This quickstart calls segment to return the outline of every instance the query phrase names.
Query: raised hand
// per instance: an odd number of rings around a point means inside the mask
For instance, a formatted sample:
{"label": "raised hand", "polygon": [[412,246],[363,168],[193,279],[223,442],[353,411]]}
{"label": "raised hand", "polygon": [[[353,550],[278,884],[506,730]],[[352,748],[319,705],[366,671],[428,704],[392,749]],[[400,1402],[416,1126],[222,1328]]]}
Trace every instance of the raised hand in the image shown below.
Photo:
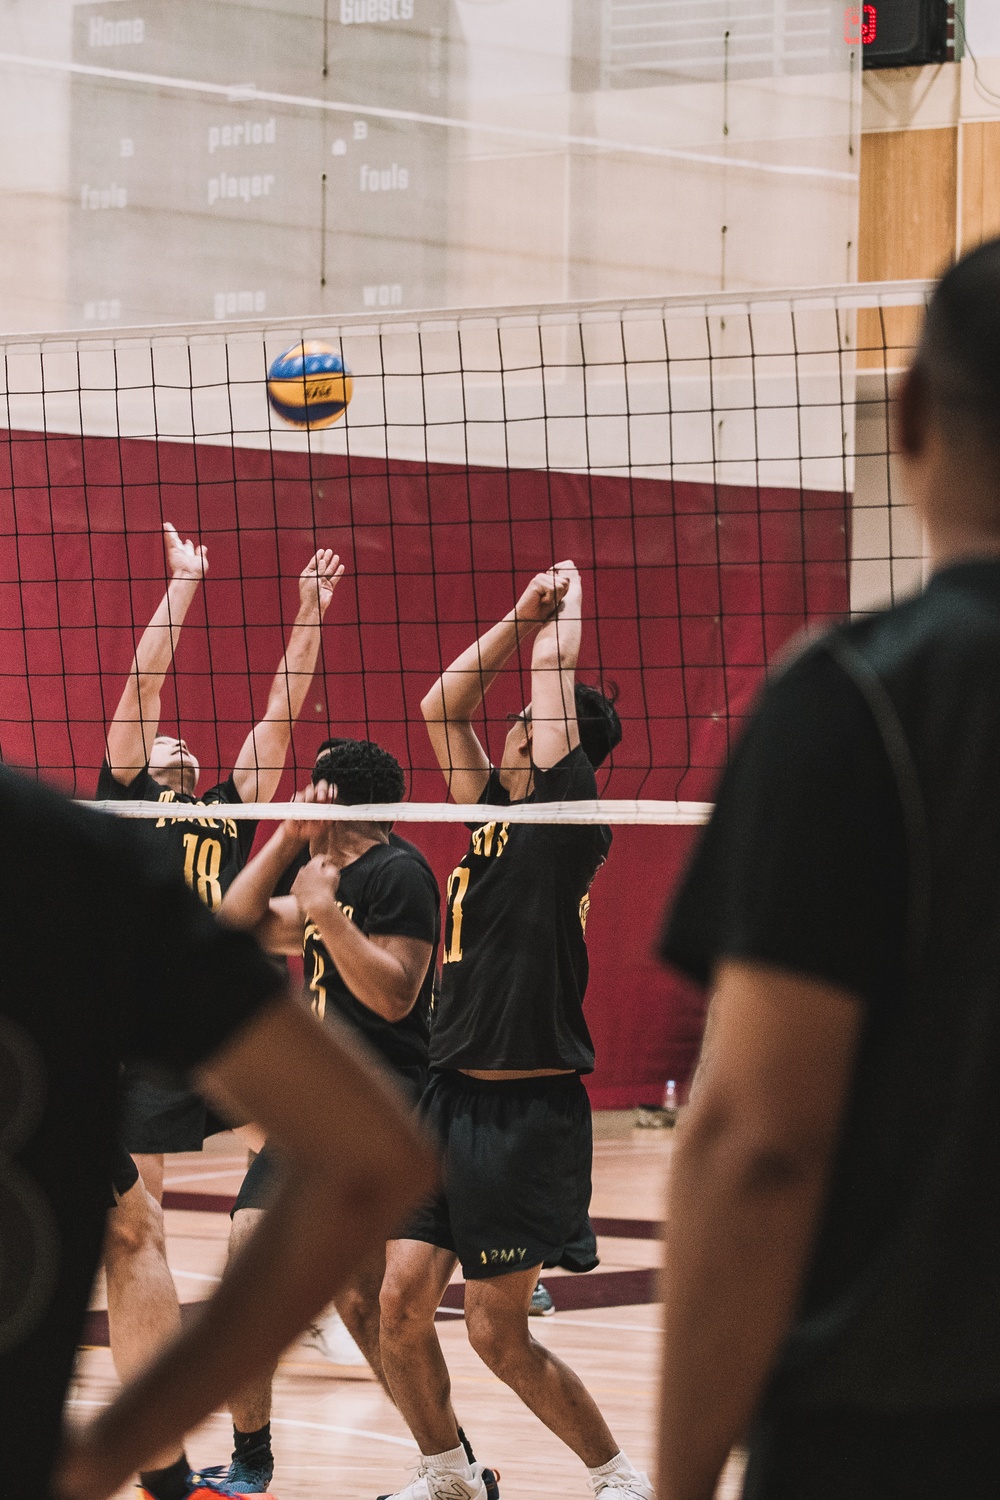
{"label": "raised hand", "polygon": [[315,855],[299,872],[293,884],[291,893],[298,901],[304,913],[310,915],[335,900],[341,877],[340,869],[328,854]]}
{"label": "raised hand", "polygon": [[[300,820],[292,818],[285,821],[283,830],[288,839],[302,845],[307,844],[317,831],[317,823],[312,820]],[[327,782],[322,781],[315,785],[310,782],[300,791],[295,794],[292,800],[297,803],[310,804],[334,801],[332,790]]]}
{"label": "raised hand", "polygon": [[207,550],[204,545],[195,545],[190,539],[182,540],[172,523],[164,522],[163,527],[167,566],[172,578],[202,581],[208,572]]}
{"label": "raised hand", "polygon": [[515,607],[515,616],[519,622],[542,624],[558,612],[574,578],[579,582],[579,575],[573,562],[566,561],[555,565],[550,569],[536,574],[522,594]]}
{"label": "raised hand", "polygon": [[344,573],[344,566],[337,555],[330,549],[320,549],[306,566],[300,576],[299,582],[301,606],[304,610],[315,608],[322,619],[331,601],[335,590]]}

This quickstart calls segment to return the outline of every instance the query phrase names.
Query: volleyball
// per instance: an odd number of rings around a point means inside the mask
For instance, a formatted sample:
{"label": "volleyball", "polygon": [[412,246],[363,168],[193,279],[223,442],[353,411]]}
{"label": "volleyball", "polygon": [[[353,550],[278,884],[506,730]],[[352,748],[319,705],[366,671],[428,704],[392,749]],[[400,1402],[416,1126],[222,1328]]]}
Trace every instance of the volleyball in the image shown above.
{"label": "volleyball", "polygon": [[284,421],[298,428],[312,430],[328,427],[340,419],[352,397],[353,380],[339,353],[322,341],[308,339],[284,351],[273,360],[268,370],[267,385],[268,400],[275,413]]}

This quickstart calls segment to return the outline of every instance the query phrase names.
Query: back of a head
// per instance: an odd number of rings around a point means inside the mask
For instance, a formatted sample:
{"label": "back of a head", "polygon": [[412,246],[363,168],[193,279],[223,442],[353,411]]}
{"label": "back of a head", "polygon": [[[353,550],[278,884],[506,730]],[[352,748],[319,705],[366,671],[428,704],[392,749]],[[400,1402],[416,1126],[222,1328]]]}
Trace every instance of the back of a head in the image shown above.
{"label": "back of a head", "polygon": [[338,802],[344,805],[371,803],[392,803],[404,800],[406,789],[405,776],[401,766],[393,755],[374,742],[344,738],[325,741],[319,749],[312,773],[313,785],[322,780],[336,786]]}
{"label": "back of a head", "polygon": [[979,450],[988,450],[1000,464],[1000,238],[986,242],[967,254],[945,273],[933,292],[914,365],[929,402],[950,441],[973,441]]}
{"label": "back of a head", "polygon": [[622,726],[616,709],[617,689],[612,686],[610,694],[606,695],[600,688],[578,682],[575,686],[575,702],[580,743],[592,766],[598,767],[622,740]]}

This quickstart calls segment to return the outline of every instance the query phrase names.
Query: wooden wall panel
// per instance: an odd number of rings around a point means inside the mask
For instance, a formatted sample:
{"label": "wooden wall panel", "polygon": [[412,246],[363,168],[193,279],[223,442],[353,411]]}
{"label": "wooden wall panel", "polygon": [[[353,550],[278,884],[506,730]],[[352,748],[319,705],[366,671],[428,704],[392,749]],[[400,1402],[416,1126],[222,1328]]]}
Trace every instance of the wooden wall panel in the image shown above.
{"label": "wooden wall panel", "polygon": [[[860,180],[859,281],[933,278],[953,259],[956,245],[957,156],[957,127],[866,133],[862,138]],[[903,364],[914,343],[922,316],[918,308],[886,309],[884,316],[890,366]],[[881,364],[882,328],[877,313],[859,314],[859,365],[870,368]]]}
{"label": "wooden wall panel", "polygon": [[979,243],[1000,234],[1000,121],[972,121],[962,125],[962,162],[961,249],[969,250]]}

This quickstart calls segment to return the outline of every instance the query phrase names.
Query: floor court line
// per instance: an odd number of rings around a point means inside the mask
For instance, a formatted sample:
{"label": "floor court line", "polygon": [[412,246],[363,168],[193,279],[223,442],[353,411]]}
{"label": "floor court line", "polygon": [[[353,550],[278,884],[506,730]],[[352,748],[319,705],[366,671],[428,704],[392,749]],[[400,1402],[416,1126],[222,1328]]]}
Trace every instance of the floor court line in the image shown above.
{"label": "floor court line", "polygon": [[239,1159],[234,1159],[235,1164],[227,1168],[206,1172],[189,1173],[181,1176],[164,1178],[164,1190],[169,1190],[178,1185],[212,1180],[233,1175],[237,1173],[246,1171],[246,1165]]}
{"label": "floor court line", "polygon": [[[362,1429],[339,1425],[319,1423],[294,1419],[271,1417],[271,1426],[275,1426],[318,1431],[365,1438],[381,1443],[416,1451],[418,1445],[411,1439],[406,1439],[367,1429]],[[105,1409],[110,1402],[84,1398],[71,1398],[65,1403],[69,1406]],[[214,1413],[207,1421],[224,1421],[228,1427],[229,1419],[225,1413]]]}
{"label": "floor court line", "polygon": [[[660,1328],[648,1325],[637,1325],[575,1319],[557,1312],[545,1325],[550,1327],[563,1326],[590,1329],[602,1329],[616,1331],[658,1334],[662,1332]],[[171,1268],[171,1272],[174,1277],[197,1280],[212,1283],[219,1283],[221,1277]],[[464,1315],[464,1309],[439,1306],[438,1313],[462,1319]]]}

